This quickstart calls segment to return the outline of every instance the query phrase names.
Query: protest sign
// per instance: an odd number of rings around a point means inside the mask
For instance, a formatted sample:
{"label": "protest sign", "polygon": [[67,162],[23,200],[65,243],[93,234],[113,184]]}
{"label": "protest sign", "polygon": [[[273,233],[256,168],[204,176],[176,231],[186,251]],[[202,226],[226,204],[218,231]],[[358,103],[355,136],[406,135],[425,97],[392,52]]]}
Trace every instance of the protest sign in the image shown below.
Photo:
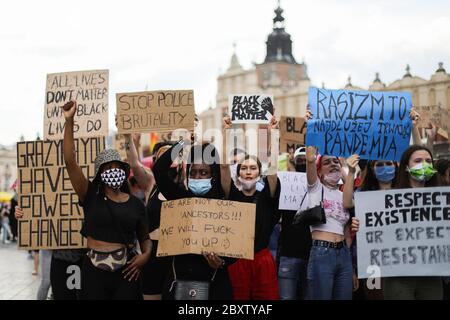
{"label": "protest sign", "polygon": [[431,128],[431,123],[438,127],[438,134],[447,139],[449,138],[450,130],[450,115],[448,110],[440,105],[431,105],[429,106],[414,106],[414,109],[419,113],[421,118],[420,123],[420,127],[425,128]]}
{"label": "protest sign", "polygon": [[117,117],[118,133],[130,133],[149,132],[168,133],[178,129],[187,129],[190,133],[194,131],[195,118],[194,95],[193,90],[176,90],[172,91],[156,91],[129,93],[120,93],[116,94]]}
{"label": "protest sign", "polygon": [[[19,249],[65,249],[82,248],[86,246],[86,242],[80,233],[84,215],[78,204],[78,197],[72,187],[67,170],[64,163],[63,148],[63,140],[51,140],[43,141],[36,141],[18,142],[17,147],[18,187],[18,201],[24,212],[24,217],[18,221]],[[94,176],[94,161],[98,153],[105,149],[105,138],[80,138],[75,140],[76,159],[86,177],[91,180]]]}
{"label": "protest sign", "polygon": [[232,124],[248,123],[261,124],[268,124],[274,113],[273,101],[273,97],[268,95],[256,94],[253,95],[248,94],[244,95],[229,95],[228,110]]}
{"label": "protest sign", "polygon": [[361,223],[357,237],[358,278],[370,278],[374,268],[381,268],[378,277],[431,276],[450,276],[450,187],[437,187],[435,188],[418,188],[381,191],[359,192],[355,193],[355,206],[356,216]]}
{"label": "protest sign", "polygon": [[297,172],[278,172],[278,176],[280,180],[281,184],[281,190],[279,202],[279,210],[293,210],[297,211],[300,207],[303,198],[307,191],[307,182],[305,173]]}
{"label": "protest sign", "polygon": [[298,117],[280,117],[280,152],[289,152],[290,149],[295,150],[305,144],[306,122],[304,118]]}
{"label": "protest sign", "polygon": [[76,100],[77,104],[74,120],[74,134],[75,138],[83,137],[104,136],[108,136],[108,94],[109,70],[95,70],[93,71],[85,71],[49,74],[48,73],[46,85],[46,103],[44,115],[44,140],[57,140],[63,138],[65,122],[62,107],[65,103],[71,100]]}
{"label": "protest sign", "polygon": [[114,137],[114,149],[116,149],[119,153],[122,160],[124,161],[128,158],[127,157],[125,146],[125,139],[124,135],[120,134],[115,134]]}
{"label": "protest sign", "polygon": [[313,118],[307,123],[306,144],[318,147],[320,153],[324,155],[347,157],[353,154],[358,154],[362,159],[393,160],[399,161],[404,151],[409,145],[412,128],[412,123],[409,116],[412,105],[412,99],[410,93],[379,92],[344,90],[327,90],[312,87],[309,91],[309,108]]}
{"label": "protest sign", "polygon": [[226,256],[253,260],[254,252],[255,223],[256,215],[256,205],[251,203],[243,203],[225,200],[198,198],[187,198],[172,201],[162,202],[160,236],[158,245],[157,256],[168,256],[192,253],[197,254],[204,252],[213,252],[220,256]]}

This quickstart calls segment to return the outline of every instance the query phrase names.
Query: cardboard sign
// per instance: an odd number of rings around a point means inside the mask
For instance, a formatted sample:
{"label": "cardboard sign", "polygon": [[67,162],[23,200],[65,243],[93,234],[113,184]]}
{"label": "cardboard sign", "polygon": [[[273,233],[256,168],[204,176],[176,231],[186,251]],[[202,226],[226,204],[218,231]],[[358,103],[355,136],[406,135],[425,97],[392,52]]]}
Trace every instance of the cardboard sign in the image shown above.
{"label": "cardboard sign", "polygon": [[279,202],[279,210],[293,210],[297,211],[300,207],[302,201],[307,191],[307,182],[305,173],[297,172],[278,172],[278,176],[280,180],[281,184],[281,190]]}
{"label": "cardboard sign", "polygon": [[125,133],[154,132],[163,133],[169,133],[177,129],[185,129],[191,132],[194,131],[195,118],[194,95],[193,90],[179,90],[177,91],[159,91],[128,93],[120,93],[116,94],[116,99],[118,126],[118,133]]}
{"label": "cardboard sign", "polygon": [[295,150],[305,144],[306,126],[306,122],[304,118],[298,117],[280,117],[280,152],[285,152],[289,153],[290,148],[291,149]]}
{"label": "cardboard sign", "polygon": [[[72,187],[67,170],[64,163],[63,150],[63,140],[48,141],[38,141],[18,142],[17,147],[18,185],[18,201],[24,212],[24,217],[18,220],[19,249],[65,249],[82,248],[86,246],[86,242],[80,233],[81,228],[84,217],[83,211],[78,204],[78,197]],[[75,140],[76,159],[86,177],[91,180],[94,176],[94,161],[98,153],[105,149],[105,138],[81,138]]]}
{"label": "cardboard sign", "polygon": [[172,201],[162,202],[160,236],[158,246],[157,256],[169,256],[193,253],[198,254],[205,252],[213,252],[220,256],[249,259],[253,261],[254,253],[255,221],[256,217],[256,205],[251,203],[243,203],[225,200],[197,198],[187,198]]}
{"label": "cardboard sign", "polygon": [[439,105],[433,105],[431,106],[414,106],[414,109],[421,115],[420,126],[423,128],[431,128],[431,123],[435,124],[439,128],[437,133],[446,139],[448,139],[450,134],[450,116],[449,111],[445,108]]}
{"label": "cardboard sign", "polygon": [[120,134],[115,134],[114,137],[114,149],[116,149],[119,153],[122,160],[124,161],[128,158],[127,157],[125,146],[125,139],[124,135]]}
{"label": "cardboard sign", "polygon": [[62,107],[65,103],[71,100],[76,100],[77,104],[77,108],[74,120],[74,134],[75,138],[83,137],[108,136],[108,94],[109,74],[109,70],[95,70],[93,71],[85,71],[62,73],[48,74],[46,88],[46,103],[44,115],[44,140],[54,140],[63,139],[65,122]]}
{"label": "cardboard sign", "polygon": [[404,151],[408,148],[412,129],[412,123],[409,116],[412,105],[412,99],[410,93],[378,92],[343,90],[329,90],[314,88],[309,89],[309,108],[314,119],[309,120],[307,125],[306,144],[312,146],[316,146],[321,154],[342,157],[347,157],[357,153],[361,159],[378,160],[392,160],[399,161]]}
{"label": "cardboard sign", "polygon": [[439,187],[437,188],[417,188],[382,191],[360,192],[355,193],[355,204],[356,216],[360,222],[360,228],[357,234],[358,278],[365,278],[372,277],[374,271],[379,268],[378,277],[415,276],[450,276],[450,187]]}
{"label": "cardboard sign", "polygon": [[271,121],[270,120],[274,113],[273,101],[273,97],[268,95],[264,95],[229,95],[228,112],[230,116],[232,123],[237,124],[244,123],[267,124]]}

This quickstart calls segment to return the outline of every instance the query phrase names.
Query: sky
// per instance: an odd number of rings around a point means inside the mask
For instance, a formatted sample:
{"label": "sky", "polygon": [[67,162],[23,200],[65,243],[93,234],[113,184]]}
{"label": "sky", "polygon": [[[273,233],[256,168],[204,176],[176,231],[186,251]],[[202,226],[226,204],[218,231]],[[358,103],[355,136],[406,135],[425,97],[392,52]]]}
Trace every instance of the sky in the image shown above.
{"label": "sky", "polygon": [[[73,1],[41,0],[37,1],[15,0],[0,4],[0,145],[13,145],[23,133],[26,140],[34,140],[38,133],[42,138],[46,74],[51,73],[84,70],[110,69],[109,128],[114,130],[115,93],[151,90],[194,89],[197,113],[215,104],[218,76],[228,68],[235,43],[237,55],[242,66],[247,69],[264,61],[267,35],[272,31],[273,10],[277,7],[277,0],[133,0],[121,1],[81,0]],[[404,76],[406,64],[410,64],[412,75],[429,79],[438,67],[438,62],[442,62],[450,73],[450,0],[282,0],[286,29],[293,39],[293,52],[297,62],[306,62],[312,85],[321,86],[323,82],[327,88],[342,88],[350,75],[353,85],[367,88],[379,71],[381,80],[388,84]]]}

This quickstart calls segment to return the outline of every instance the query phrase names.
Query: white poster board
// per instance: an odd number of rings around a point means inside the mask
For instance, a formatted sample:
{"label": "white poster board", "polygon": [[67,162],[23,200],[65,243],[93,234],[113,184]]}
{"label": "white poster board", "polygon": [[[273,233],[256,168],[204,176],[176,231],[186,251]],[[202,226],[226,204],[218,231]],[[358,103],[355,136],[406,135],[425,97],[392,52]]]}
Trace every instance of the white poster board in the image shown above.
{"label": "white poster board", "polygon": [[307,181],[305,173],[297,172],[278,172],[278,176],[280,180],[281,184],[281,190],[279,204],[279,210],[293,210],[297,211],[300,207],[301,202],[307,191]]}
{"label": "white poster board", "polygon": [[380,269],[379,277],[414,276],[450,276],[450,187],[437,187],[435,188],[420,188],[383,191],[359,192],[355,193],[355,206],[356,216],[360,222],[360,228],[357,235],[358,278],[369,278],[375,267]]}

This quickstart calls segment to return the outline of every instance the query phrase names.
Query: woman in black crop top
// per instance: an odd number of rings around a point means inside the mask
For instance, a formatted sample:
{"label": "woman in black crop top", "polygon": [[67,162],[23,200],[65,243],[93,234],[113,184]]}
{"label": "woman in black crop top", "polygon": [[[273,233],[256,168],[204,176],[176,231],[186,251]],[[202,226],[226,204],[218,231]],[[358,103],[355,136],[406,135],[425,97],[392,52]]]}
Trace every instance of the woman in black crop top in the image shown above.
{"label": "woman in black crop top", "polygon": [[[149,238],[144,206],[139,199],[129,194],[125,182],[129,173],[129,166],[120,160],[120,156],[116,150],[105,150],[98,155],[95,161],[95,176],[92,182],[85,177],[75,158],[73,133],[74,117],[77,105],[75,101],[70,101],[64,107],[64,116],[66,120],[64,135],[64,155],[66,167],[73,187],[84,210],[85,217],[81,233],[86,238],[89,251],[82,268],[81,291],[80,298],[102,300],[109,299],[125,300],[132,299],[143,299],[138,282],[140,271],[150,257],[151,244]],[[134,245],[138,239],[142,254],[132,255]]]}
{"label": "woman in black crop top", "polygon": [[[225,191],[226,198],[233,201],[256,203],[256,209],[254,253],[254,260],[250,260],[240,259],[229,268],[229,272],[233,288],[233,295],[235,300],[279,300],[279,295],[276,264],[268,248],[270,237],[275,226],[280,218],[280,213],[278,207],[280,192],[280,183],[276,173],[267,176],[264,180],[264,188],[261,190],[257,190],[257,183],[260,179],[261,175],[261,163],[259,159],[253,156],[247,155],[238,163],[237,170],[237,182],[239,190],[232,181],[228,164],[221,165],[222,181],[222,186]],[[278,122],[274,116],[269,125],[271,131],[278,128]],[[223,125],[225,129],[230,129],[232,125],[229,117],[225,117]],[[271,138],[277,139],[277,136],[271,134]]]}
{"label": "woman in black crop top", "polygon": [[[176,183],[169,177],[168,172],[172,164],[172,154],[176,155],[183,146],[183,142],[179,142],[172,147],[161,156],[156,162],[153,168],[154,174],[158,188],[167,200],[172,200],[184,198],[195,197],[218,199],[223,199],[223,194],[220,182],[220,173],[218,156],[215,148],[212,144],[195,145],[191,149],[187,164],[188,190]],[[220,257],[212,253],[202,255],[190,254],[178,255],[171,259],[171,263],[176,271],[176,280],[199,281],[210,281],[215,276],[210,286],[210,300],[228,300],[232,299],[232,289],[227,270],[228,266],[235,261],[235,259]],[[167,276],[162,296],[163,299],[174,299],[177,284],[174,281],[174,273],[171,268]]]}

